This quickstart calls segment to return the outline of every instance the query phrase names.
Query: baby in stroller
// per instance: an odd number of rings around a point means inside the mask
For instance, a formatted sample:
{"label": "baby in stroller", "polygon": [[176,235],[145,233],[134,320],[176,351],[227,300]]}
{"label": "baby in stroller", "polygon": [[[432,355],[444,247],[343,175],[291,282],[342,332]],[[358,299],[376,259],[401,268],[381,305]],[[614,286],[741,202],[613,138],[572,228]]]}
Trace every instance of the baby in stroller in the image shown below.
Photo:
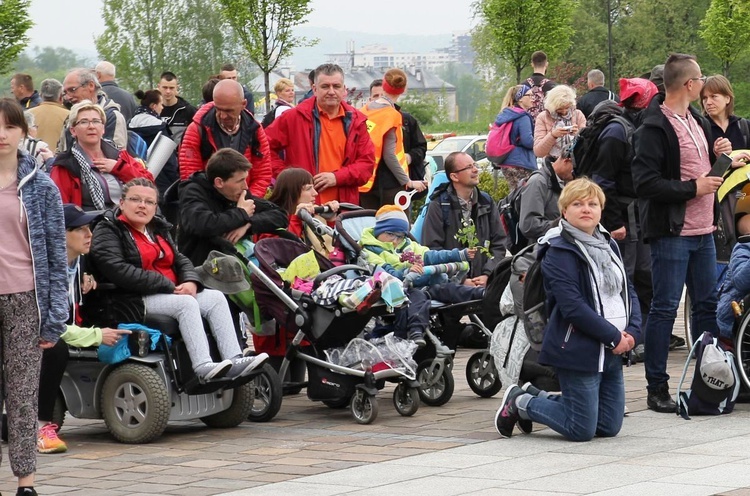
{"label": "baby in stroller", "polygon": [[406,293],[410,302],[408,306],[397,309],[395,313],[394,334],[398,337],[413,340],[420,348],[426,345],[424,334],[429,325],[430,299],[446,303],[457,303],[484,298],[485,287],[474,287],[448,282],[445,274],[425,274],[424,267],[430,265],[467,261],[473,259],[477,249],[431,250],[408,238],[409,222],[404,211],[394,205],[386,205],[377,210],[375,226],[363,230],[360,242],[362,249],[361,256],[370,266],[374,266],[402,280],[410,273],[420,274]]}
{"label": "baby in stroller", "polygon": [[736,223],[737,243],[732,250],[726,277],[719,290],[719,298],[717,306],[717,324],[719,331],[719,340],[726,349],[734,351],[734,331],[736,316],[732,302],[742,302],[750,292],[750,214],[743,214]]}

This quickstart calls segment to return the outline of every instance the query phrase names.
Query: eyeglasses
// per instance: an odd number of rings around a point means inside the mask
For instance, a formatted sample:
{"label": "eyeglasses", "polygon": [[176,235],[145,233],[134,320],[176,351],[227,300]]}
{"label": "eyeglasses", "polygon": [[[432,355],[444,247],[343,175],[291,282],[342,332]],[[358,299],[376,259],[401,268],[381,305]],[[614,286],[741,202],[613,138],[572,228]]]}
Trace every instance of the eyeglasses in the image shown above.
{"label": "eyeglasses", "polygon": [[64,89],[63,92],[68,95],[75,93],[79,88],[83,86],[84,85],[81,85],[70,88]]}
{"label": "eyeglasses", "polygon": [[479,169],[479,164],[478,164],[475,162],[463,168],[452,172],[457,174],[470,169]]}
{"label": "eyeglasses", "polygon": [[124,199],[130,203],[137,204],[143,204],[147,206],[148,207],[155,207],[157,204],[157,202],[153,200],[148,199],[144,199],[137,197],[128,197]]}
{"label": "eyeglasses", "polygon": [[707,80],[707,76],[703,76],[690,78],[683,84],[686,85],[691,81],[700,81],[704,84],[705,84]]}
{"label": "eyeglasses", "polygon": [[78,121],[75,125],[77,126],[79,125],[85,127],[102,125],[103,121],[100,119],[94,119],[90,120],[86,119],[83,119]]}
{"label": "eyeglasses", "polygon": [[405,233],[401,233],[387,232],[386,230],[385,234],[389,235],[394,241],[399,241],[399,242],[405,239],[406,235]]}

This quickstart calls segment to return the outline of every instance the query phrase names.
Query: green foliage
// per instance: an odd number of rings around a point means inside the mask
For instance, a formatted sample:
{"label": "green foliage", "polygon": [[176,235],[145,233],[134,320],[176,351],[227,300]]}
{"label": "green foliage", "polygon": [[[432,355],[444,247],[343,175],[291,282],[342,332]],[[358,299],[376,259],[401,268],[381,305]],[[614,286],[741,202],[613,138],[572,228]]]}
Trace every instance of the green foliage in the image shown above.
{"label": "green foliage", "polygon": [[492,172],[486,171],[480,172],[479,179],[479,187],[481,190],[487,192],[496,201],[506,197],[509,192],[507,181],[503,178],[499,172],[493,170]]}
{"label": "green foliage", "polygon": [[218,0],[222,14],[234,30],[250,60],[257,66],[264,75],[266,111],[270,110],[270,94],[269,75],[278,65],[280,61],[292,55],[295,48],[315,45],[318,41],[294,36],[292,32],[293,28],[303,24],[312,10],[309,5],[311,0]]}
{"label": "green foliage", "polygon": [[403,110],[413,115],[422,126],[430,126],[435,123],[445,120],[445,113],[441,108],[438,102],[437,96],[433,94],[413,95],[408,95],[398,103]]}
{"label": "green foliage", "polygon": [[70,68],[77,67],[93,66],[92,61],[79,57],[69,49],[60,47],[36,47],[20,54],[14,64],[9,69],[7,76],[8,79],[12,74],[19,72],[31,75],[35,86],[37,90],[43,79],[52,78],[62,81],[66,73]]}
{"label": "green foliage", "polygon": [[721,61],[723,74],[729,77],[729,70],[731,66],[742,52],[746,51],[750,42],[750,5],[747,0],[712,0],[709,8],[700,24],[702,29],[698,32],[710,51]]}
{"label": "green foliage", "polygon": [[456,104],[458,108],[458,120],[462,122],[474,121],[476,112],[484,97],[484,86],[482,80],[462,65],[454,63],[449,63],[440,70],[436,71],[439,77],[456,88]]}
{"label": "green foliage", "polygon": [[31,27],[33,23],[28,14],[28,10],[30,6],[30,0],[3,0],[0,3],[0,74],[5,73],[17,58],[28,42],[27,32]]}
{"label": "green foliage", "polygon": [[459,229],[454,237],[463,246],[469,249],[477,248],[478,252],[482,253],[490,258],[494,257],[488,248],[489,240],[486,245],[480,244],[481,242],[477,236],[476,231],[476,227],[472,219],[462,220],[462,227]]}
{"label": "green foliage", "polygon": [[201,87],[209,75],[217,73],[221,64],[230,60],[231,42],[227,27],[217,10],[214,0],[104,0],[102,16],[106,30],[95,41],[100,57],[113,63],[117,68],[118,80],[121,86],[130,91],[140,88],[153,88],[157,84],[160,73],[169,70],[178,76],[181,95],[192,101],[198,101],[201,97]]}
{"label": "green foliage", "polygon": [[570,43],[572,16],[575,4],[574,0],[478,0],[475,5],[477,14],[481,19],[474,45],[479,62],[494,68],[496,59],[502,59],[512,67],[515,73],[517,83],[521,82],[521,73],[529,64],[533,51],[542,50],[552,59],[561,55]]}

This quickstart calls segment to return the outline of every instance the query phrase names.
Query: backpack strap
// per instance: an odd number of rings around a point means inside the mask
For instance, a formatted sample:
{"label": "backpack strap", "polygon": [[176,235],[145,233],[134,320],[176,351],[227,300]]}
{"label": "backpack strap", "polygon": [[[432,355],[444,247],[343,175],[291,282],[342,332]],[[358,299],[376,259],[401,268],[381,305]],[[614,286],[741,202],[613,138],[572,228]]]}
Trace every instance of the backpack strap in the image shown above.
{"label": "backpack strap", "polygon": [[746,148],[750,147],[750,125],[747,119],[743,118],[740,118],[738,123],[745,142],[745,146]]}
{"label": "backpack strap", "polygon": [[[681,390],[689,367],[693,359],[696,355],[697,347],[701,344],[703,336],[701,338],[694,341],[693,345],[686,359],[680,379],[677,386],[676,397],[676,411],[677,415],[682,417],[687,420],[690,420],[687,404],[688,394],[684,391]],[[696,363],[696,367],[700,366]]]}

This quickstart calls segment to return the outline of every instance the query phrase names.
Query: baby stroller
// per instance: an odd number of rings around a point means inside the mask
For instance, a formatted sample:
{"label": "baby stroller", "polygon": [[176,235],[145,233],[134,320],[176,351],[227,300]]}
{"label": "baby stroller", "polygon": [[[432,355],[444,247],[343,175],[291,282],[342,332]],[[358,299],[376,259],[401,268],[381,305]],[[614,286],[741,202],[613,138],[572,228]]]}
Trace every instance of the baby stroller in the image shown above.
{"label": "baby stroller", "polygon": [[[473,325],[477,326],[489,339],[492,333],[475,314],[481,310],[483,300],[478,300],[455,304],[446,304],[436,301],[431,302],[430,329],[424,334],[428,345],[414,354],[418,364],[417,379],[420,385],[419,392],[422,402],[431,406],[440,406],[448,402],[453,395],[455,384],[452,372],[454,351],[443,344],[439,338],[443,334],[442,315],[452,314],[457,315],[468,315]],[[361,250],[359,242],[363,229],[375,226],[375,210],[361,210],[340,214],[336,222],[335,243],[345,255],[346,260],[352,263],[358,261]],[[466,377],[471,390],[481,397],[491,397],[499,392],[502,386],[488,348],[475,353],[469,358],[466,368]]]}
{"label": "baby stroller", "polygon": [[[386,381],[397,382],[393,395],[393,403],[400,415],[412,416],[419,408],[418,382],[409,379],[403,371],[373,363],[363,363],[361,368],[338,365],[325,359],[324,350],[344,346],[361,333],[367,323],[378,309],[373,307],[372,311],[363,314],[345,309],[335,303],[329,306],[318,305],[309,294],[292,289],[281,278],[278,269],[286,268],[294,259],[312,251],[304,243],[282,238],[270,238],[257,241],[254,254],[260,266],[248,265],[256,298],[264,316],[275,319],[279,326],[297,332],[281,365],[280,376],[284,378],[292,360],[300,360],[306,363],[308,376],[307,395],[312,401],[320,401],[332,408],[343,408],[348,405],[355,420],[364,425],[374,421],[378,413],[377,391],[383,388]],[[313,289],[317,288],[324,280],[334,275],[354,271],[360,274],[369,275],[366,270],[354,265],[334,266],[331,261],[313,251],[316,263],[321,272],[314,280]],[[302,346],[304,339],[310,345]]]}

